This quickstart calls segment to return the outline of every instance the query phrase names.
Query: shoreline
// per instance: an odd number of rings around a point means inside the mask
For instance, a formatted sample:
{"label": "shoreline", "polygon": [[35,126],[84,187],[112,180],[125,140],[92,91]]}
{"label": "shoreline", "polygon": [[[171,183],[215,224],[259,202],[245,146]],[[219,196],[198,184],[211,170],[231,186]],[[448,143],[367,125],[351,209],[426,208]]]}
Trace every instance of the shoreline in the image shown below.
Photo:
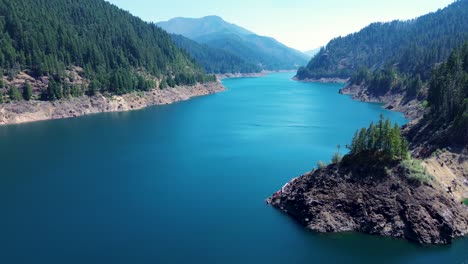
{"label": "shoreline", "polygon": [[215,74],[219,81],[220,80],[232,78],[257,78],[265,76],[269,74],[276,73],[295,72],[297,71],[295,70],[278,70],[274,71],[267,70],[256,73],[231,73],[219,74]]}
{"label": "shoreline", "polygon": [[[401,234],[392,219],[387,220],[387,229],[368,231],[370,226],[357,224],[349,227],[346,223],[354,221],[359,218],[352,217],[345,212],[340,212],[341,208],[336,209],[330,208],[328,215],[304,214],[300,213],[309,210],[313,211],[317,207],[325,207],[329,205],[326,200],[338,199],[331,197],[321,197],[325,200],[318,199],[314,196],[306,196],[307,192],[318,191],[313,188],[307,190],[302,194],[296,196],[301,189],[291,188],[293,194],[283,193],[283,188],[267,199],[267,203],[291,216],[308,229],[321,233],[351,231],[367,233],[383,236],[402,237],[414,241],[414,237],[409,237]],[[449,148],[437,151],[429,157],[420,157],[418,148],[413,148],[411,152],[418,158],[421,158],[424,169],[430,172],[434,178],[429,187],[434,191],[429,197],[437,196],[444,200],[445,211],[451,214],[467,214],[468,208],[460,207],[460,202],[468,196],[468,161],[466,153]],[[390,92],[381,96],[371,96],[363,86],[347,85],[338,91],[341,95],[350,95],[353,100],[370,103],[381,103],[383,109],[403,113],[408,120],[404,134],[411,127],[418,123],[424,115],[425,109],[421,106],[421,102],[416,99],[409,100],[402,95]],[[452,224],[453,229],[460,229],[457,233],[444,238],[437,237],[438,229],[434,227],[437,232],[431,234],[431,228],[426,231],[423,225],[409,224],[418,234],[416,242],[424,244],[442,244],[451,243],[452,239],[466,237],[468,233],[468,222],[455,224],[455,222],[446,220],[446,224]],[[284,186],[294,186],[298,178],[294,178]],[[367,194],[372,193],[371,189],[358,186]],[[314,203],[300,204],[300,199],[314,201]],[[365,207],[367,211],[373,209],[372,200]],[[423,185],[419,186],[420,192],[425,192],[429,190]],[[312,177],[313,171],[299,178]],[[373,221],[372,217],[364,217],[362,221]],[[309,180],[303,180],[306,186],[310,186]],[[431,199],[421,199],[421,205]],[[334,221],[330,226],[329,218],[340,220]],[[423,238],[431,235],[435,240]],[[439,210],[434,207],[434,212],[441,214]],[[388,197],[387,201],[392,202],[393,197]],[[376,193],[375,199],[382,199]],[[336,178],[341,179],[345,173]],[[342,189],[335,193],[343,193]],[[337,81],[328,79],[327,82]],[[378,185],[374,188],[383,188]],[[399,181],[398,186],[403,186]],[[342,221],[345,217],[349,220]],[[319,212],[324,210],[315,210]]]}
{"label": "shoreline", "polygon": [[364,102],[373,103],[379,103],[383,104],[382,108],[392,111],[402,113],[407,118],[410,123],[419,119],[423,116],[424,112],[424,108],[422,108],[419,102],[415,98],[406,102],[404,97],[398,94],[394,94],[388,93],[382,96],[377,97],[371,96],[367,94],[365,89],[360,86],[354,85],[348,85],[338,91],[343,95],[347,95],[351,96],[353,100]]}
{"label": "shoreline", "polygon": [[197,84],[193,86],[182,86],[174,88],[169,88],[161,90],[157,89],[144,92],[137,92],[121,95],[113,95],[109,97],[98,95],[90,97],[84,96],[54,101],[22,101],[4,104],[0,105],[0,125],[18,124],[48,120],[70,118],[91,114],[110,112],[121,112],[137,110],[147,107],[157,105],[165,105],[187,100],[192,98],[221,92],[227,89],[219,82],[213,82],[204,84]]}
{"label": "shoreline", "polygon": [[329,78],[311,79],[299,80],[296,76],[291,79],[299,82],[312,83],[333,83],[346,84],[346,86],[339,90],[339,93],[343,95],[347,95],[351,96],[353,100],[364,102],[373,103],[381,103],[383,108],[395,112],[399,112],[403,114],[408,119],[409,123],[417,120],[424,115],[424,109],[420,107],[419,103],[415,99],[405,102],[404,103],[404,98],[396,94],[388,94],[378,97],[373,97],[368,95],[362,87],[355,85],[349,85],[348,82],[349,79],[335,78]]}
{"label": "shoreline", "polygon": [[335,78],[329,78],[311,79],[304,79],[302,80],[296,77],[295,75],[292,79],[299,82],[310,83],[338,83],[345,84],[347,83],[349,79]]}

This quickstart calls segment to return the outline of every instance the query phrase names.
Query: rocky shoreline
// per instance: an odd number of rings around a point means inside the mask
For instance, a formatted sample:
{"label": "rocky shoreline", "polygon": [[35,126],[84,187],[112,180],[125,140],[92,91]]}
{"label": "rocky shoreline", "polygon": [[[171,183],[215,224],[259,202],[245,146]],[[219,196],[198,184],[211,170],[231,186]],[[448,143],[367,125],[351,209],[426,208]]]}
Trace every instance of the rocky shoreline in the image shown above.
{"label": "rocky shoreline", "polygon": [[300,79],[295,76],[295,77],[292,78],[293,80],[301,82],[307,82],[311,83],[315,82],[320,83],[343,83],[343,84],[347,83],[349,79],[335,78],[329,78],[311,79]]}
{"label": "rocky shoreline", "polygon": [[389,164],[385,171],[375,170],[379,164],[366,163],[365,168],[358,163],[351,160],[339,165],[335,164],[306,174],[294,179],[288,183],[280,190],[267,199],[267,203],[291,216],[309,230],[326,233],[331,232],[348,232],[353,231],[376,235],[402,238],[421,244],[450,244],[454,238],[466,236],[468,232],[468,208],[450,196],[437,181],[422,184],[410,181],[405,170],[396,164]]}
{"label": "rocky shoreline", "polygon": [[[343,162],[307,173],[290,181],[277,192],[267,199],[267,203],[291,216],[306,228],[316,232],[361,232],[369,234],[401,238],[421,244],[450,244],[454,238],[468,236],[468,207],[461,203],[468,193],[468,157],[462,150],[459,154],[445,149],[435,156],[426,158],[421,165],[435,177],[430,183],[417,183],[409,180],[407,171],[397,164],[386,164],[372,163],[370,158],[354,160],[346,157]],[[353,99],[366,102],[384,103],[384,108],[394,111],[402,112],[411,122],[406,128],[414,126],[423,117],[424,109],[417,99],[408,100],[401,95],[389,93],[378,97],[371,96],[362,86],[348,85],[340,90],[340,94],[351,95]],[[322,82],[335,82],[338,80],[322,80]],[[309,80],[314,83],[319,80]]]}
{"label": "rocky shoreline", "polygon": [[220,74],[216,74],[217,79],[220,80],[226,79],[229,78],[255,78],[262,77],[268,74],[267,72],[262,72],[264,71],[257,73],[230,73]]}
{"label": "rocky shoreline", "polygon": [[219,82],[211,82],[213,83],[199,84],[192,86],[182,86],[174,88],[169,88],[161,90],[157,89],[146,92],[136,92],[119,96],[115,95],[111,96],[96,95],[91,97],[85,96],[55,101],[24,101],[7,103],[0,105],[0,125],[15,124],[53,119],[58,119],[75,117],[90,114],[105,112],[115,112],[136,110],[155,105],[165,105],[189,99],[193,97],[207,95],[219,92],[224,91],[225,87]]}
{"label": "rocky shoreline", "polygon": [[416,120],[423,116],[424,110],[421,106],[421,102],[414,99],[410,100],[406,100],[401,94],[394,94],[390,92],[382,96],[375,97],[370,95],[367,91],[360,86],[356,85],[348,85],[342,89],[338,93],[346,95],[351,95],[354,100],[366,102],[379,103],[384,103],[383,107],[386,109],[403,113],[405,117],[411,120]]}
{"label": "rocky shoreline", "polygon": [[278,70],[276,71],[263,71],[256,73],[232,73],[220,74],[216,74],[216,77],[219,79],[217,80],[221,80],[229,78],[256,78],[265,76],[272,73],[294,72],[296,71],[294,70]]}

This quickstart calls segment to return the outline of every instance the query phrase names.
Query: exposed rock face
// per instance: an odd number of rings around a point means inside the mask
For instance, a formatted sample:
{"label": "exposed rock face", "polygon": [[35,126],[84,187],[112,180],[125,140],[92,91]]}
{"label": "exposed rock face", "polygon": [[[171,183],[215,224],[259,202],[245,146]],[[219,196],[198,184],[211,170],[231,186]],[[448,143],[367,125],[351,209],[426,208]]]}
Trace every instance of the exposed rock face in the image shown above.
{"label": "exposed rock face", "polygon": [[451,243],[453,238],[465,236],[468,232],[468,208],[453,198],[435,181],[430,184],[421,184],[408,180],[404,169],[396,164],[386,164],[390,169],[386,169],[378,163],[366,162],[358,162],[354,164],[367,164],[362,167],[355,165],[348,160],[339,165],[331,165],[324,169],[309,173],[294,179],[266,201],[273,206],[290,215],[300,223],[311,230],[319,232],[335,232],[356,231],[371,234],[401,238],[423,244],[444,244]]}
{"label": "exposed rock face", "polygon": [[186,86],[161,90],[157,89],[151,91],[145,92],[127,94],[120,96],[112,96],[106,97],[101,95],[91,97],[85,96],[50,102],[46,101],[25,101],[9,103],[0,105],[0,124],[12,124],[37,121],[51,119],[56,119],[74,117],[89,114],[103,112],[113,112],[134,110],[153,105],[161,105],[173,103],[179,101],[186,100],[192,97],[206,95],[226,90],[221,83],[217,82],[204,84],[198,84],[194,86]]}
{"label": "exposed rock face", "polygon": [[421,106],[421,102],[416,99],[409,99],[405,98],[402,94],[398,92],[394,93],[390,91],[386,94],[379,96],[375,96],[371,95],[365,87],[357,85],[348,85],[340,90],[340,94],[351,95],[353,99],[366,102],[370,102],[383,103],[385,108],[394,111],[402,112],[408,119],[416,120],[423,116],[425,110]]}

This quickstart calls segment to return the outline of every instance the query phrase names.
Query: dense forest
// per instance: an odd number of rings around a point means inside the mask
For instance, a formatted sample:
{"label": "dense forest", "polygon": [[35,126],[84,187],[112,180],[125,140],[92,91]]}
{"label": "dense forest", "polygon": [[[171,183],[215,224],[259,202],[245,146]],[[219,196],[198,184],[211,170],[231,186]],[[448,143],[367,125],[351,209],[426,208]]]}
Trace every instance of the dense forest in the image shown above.
{"label": "dense forest", "polygon": [[[42,99],[49,100],[59,99],[69,95],[92,94],[98,91],[120,94],[136,90],[146,90],[160,86],[190,85],[199,82],[213,81],[215,77],[206,75],[201,67],[194,63],[191,58],[177,48],[168,34],[155,25],[146,22],[102,0],[20,0],[0,0],[0,71],[11,80],[20,72],[26,72],[35,78],[47,76],[50,81],[47,89],[42,92]],[[80,77],[91,82],[78,86],[72,85],[73,79],[66,73],[75,67],[81,68]],[[7,87],[11,96],[17,98],[15,88]],[[24,99],[28,98],[27,86],[18,88],[23,89]],[[4,80],[0,84],[4,87]]]}
{"label": "dense forest", "polygon": [[195,61],[201,65],[207,73],[217,74],[234,73],[253,73],[260,72],[261,68],[227,51],[211,47],[205,44],[200,44],[181,35],[172,34],[171,36],[173,40],[178,47],[186,52],[195,59]]}
{"label": "dense forest", "polygon": [[[468,39],[468,0],[459,0],[445,8],[410,21],[395,21],[387,23],[374,23],[356,33],[334,39],[313,58],[306,67],[300,68],[297,75],[299,79],[330,77],[350,78],[358,71],[364,72],[368,71],[378,77],[373,80],[375,86],[381,86],[388,87],[389,80],[396,75],[403,75],[419,76],[424,81],[429,79],[433,65],[447,59],[451,51]],[[410,80],[406,78],[408,82],[418,82],[414,79]]]}
{"label": "dense forest", "polygon": [[421,122],[410,131],[409,135],[411,140],[415,142],[425,141],[437,146],[441,147],[449,145],[454,146],[468,146],[468,46],[468,42],[461,48],[457,49],[452,52],[447,61],[441,64],[435,69],[429,82],[428,99],[428,106],[431,108]]}

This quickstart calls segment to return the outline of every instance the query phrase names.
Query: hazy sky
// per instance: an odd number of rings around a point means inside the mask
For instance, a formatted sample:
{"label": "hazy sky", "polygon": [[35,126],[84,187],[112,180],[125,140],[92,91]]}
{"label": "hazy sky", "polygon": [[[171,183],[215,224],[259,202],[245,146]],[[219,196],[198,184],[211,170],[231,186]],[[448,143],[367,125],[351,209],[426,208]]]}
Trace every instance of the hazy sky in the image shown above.
{"label": "hazy sky", "polygon": [[217,15],[230,22],[246,28],[260,35],[270,36],[289,46],[303,51],[319,47],[326,44],[330,40],[335,37],[355,32],[359,30],[372,22],[389,21],[396,19],[410,19],[431,12],[449,5],[454,0],[229,0],[221,0],[215,1],[199,0],[107,0],[147,21],[157,22],[168,20],[174,17],[201,17],[209,15]]}

